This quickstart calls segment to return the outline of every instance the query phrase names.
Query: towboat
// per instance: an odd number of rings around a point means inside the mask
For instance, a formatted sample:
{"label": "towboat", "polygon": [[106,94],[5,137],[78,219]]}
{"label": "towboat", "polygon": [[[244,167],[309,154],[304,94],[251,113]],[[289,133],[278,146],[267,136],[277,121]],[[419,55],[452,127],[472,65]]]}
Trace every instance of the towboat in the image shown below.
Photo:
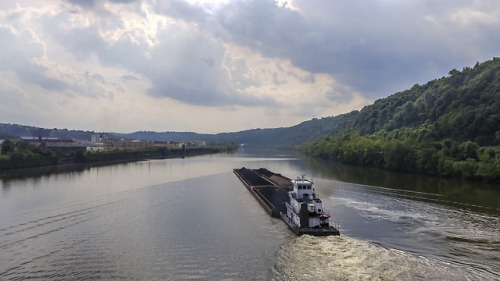
{"label": "towboat", "polygon": [[289,227],[293,231],[298,235],[306,234],[316,236],[340,235],[339,230],[330,225],[330,216],[323,211],[322,202],[317,196],[314,189],[312,180],[308,180],[303,176],[296,179],[292,180],[280,174],[274,173],[264,168],[256,169],[247,169],[244,167],[240,169],[234,169],[234,172],[251,193],[268,213],[271,217],[281,218]]}
{"label": "towboat", "polygon": [[324,212],[321,199],[316,195],[312,180],[308,180],[303,176],[291,181],[293,189],[289,193],[289,202],[286,202],[286,214],[282,213],[283,219],[294,232],[299,235],[303,234],[307,234],[320,236],[325,235],[339,235],[339,231],[330,225],[330,216]]}

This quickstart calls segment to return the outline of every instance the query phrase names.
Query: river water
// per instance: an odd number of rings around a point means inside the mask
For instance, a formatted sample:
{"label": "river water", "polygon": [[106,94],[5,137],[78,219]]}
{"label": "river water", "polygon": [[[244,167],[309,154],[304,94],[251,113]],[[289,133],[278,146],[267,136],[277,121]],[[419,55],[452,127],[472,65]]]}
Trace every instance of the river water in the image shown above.
{"label": "river water", "polygon": [[[494,186],[391,173],[373,169],[359,168],[329,163],[278,151],[253,151],[242,149],[238,153],[201,156],[182,159],[153,160],[105,166],[37,169],[0,174],[0,280],[46,279],[51,280],[350,280],[500,280],[500,190]],[[304,174],[314,180],[317,193],[322,199],[324,208],[341,231],[341,237],[296,237],[282,221],[269,217],[233,173],[233,168],[264,168],[291,177]]]}

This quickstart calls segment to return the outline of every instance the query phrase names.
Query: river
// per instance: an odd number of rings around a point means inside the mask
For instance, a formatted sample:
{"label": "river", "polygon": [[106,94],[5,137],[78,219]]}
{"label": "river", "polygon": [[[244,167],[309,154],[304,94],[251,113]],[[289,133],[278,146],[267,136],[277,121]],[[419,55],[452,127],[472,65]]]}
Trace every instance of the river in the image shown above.
{"label": "river", "polygon": [[[375,280],[500,280],[500,190],[494,186],[410,175],[404,175],[377,170],[334,164],[280,151],[256,151],[241,149],[237,153],[199,156],[182,159],[153,160],[94,167],[46,168],[0,173],[0,280],[44,279],[49,280]],[[304,174],[314,180],[317,193],[323,201],[323,206],[341,232],[340,237],[296,237],[283,222],[269,217],[233,173],[233,168],[264,168],[291,177]]]}

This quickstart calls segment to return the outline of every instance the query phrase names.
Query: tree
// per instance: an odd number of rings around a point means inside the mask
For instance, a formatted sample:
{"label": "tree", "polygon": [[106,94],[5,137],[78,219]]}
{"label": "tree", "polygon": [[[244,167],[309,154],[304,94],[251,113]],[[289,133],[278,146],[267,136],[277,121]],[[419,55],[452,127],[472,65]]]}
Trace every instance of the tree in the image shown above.
{"label": "tree", "polygon": [[410,146],[408,142],[404,142],[397,140],[392,141],[388,142],[384,149],[383,154],[385,163],[387,168],[392,170],[403,171],[412,171],[415,166],[415,154],[414,149]]}
{"label": "tree", "polygon": [[14,144],[11,140],[7,139],[2,142],[1,151],[2,154],[6,154],[10,153],[14,151]]}
{"label": "tree", "polygon": [[459,146],[460,155],[463,161],[464,160],[469,158],[476,159],[477,159],[477,151],[479,147],[477,143],[471,141],[468,141],[461,143]]}
{"label": "tree", "polygon": [[460,176],[466,179],[472,179],[478,169],[478,166],[477,161],[471,158],[466,159],[468,160],[454,162],[453,167],[459,174],[460,172]]}
{"label": "tree", "polygon": [[427,145],[418,150],[417,149],[416,155],[417,159],[416,161],[417,167],[420,172],[422,172],[430,174],[436,174],[437,172],[438,164],[439,160],[437,150],[433,147],[429,145]]}

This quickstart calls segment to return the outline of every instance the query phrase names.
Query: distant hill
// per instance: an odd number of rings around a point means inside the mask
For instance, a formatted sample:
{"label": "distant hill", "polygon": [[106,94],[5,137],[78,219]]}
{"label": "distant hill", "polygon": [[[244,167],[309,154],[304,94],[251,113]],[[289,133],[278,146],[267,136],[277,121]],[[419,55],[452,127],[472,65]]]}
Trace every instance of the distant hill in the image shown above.
{"label": "distant hill", "polygon": [[213,141],[214,139],[214,135],[206,134],[199,134],[192,132],[165,132],[143,131],[140,131],[132,133],[110,133],[117,137],[124,138],[141,140],[160,141],[187,141],[192,140]]}
{"label": "distant hill", "polygon": [[376,101],[373,105],[365,106],[347,125],[348,131],[357,131],[362,135],[376,133],[383,136],[392,135],[392,137],[403,136],[409,136],[421,139],[431,139],[435,140],[452,139],[458,141],[474,141],[481,145],[500,145],[500,58],[495,58],[482,64],[478,63],[472,68],[466,67],[461,71],[454,69],[449,72],[450,76],[431,81],[423,85],[415,85],[410,89]]}
{"label": "distant hill", "polygon": [[[84,141],[90,141],[93,134],[97,133],[93,131],[72,130],[64,129],[59,129],[55,128],[51,129],[15,124],[8,124],[0,123],[0,139],[12,138],[23,137],[36,137],[40,135],[44,138],[47,137],[65,139],[76,139]],[[103,133],[106,137],[111,138],[116,138],[115,136],[108,133]]]}
{"label": "distant hill", "polygon": [[205,141],[208,143],[224,143],[233,141],[240,144],[245,143],[254,146],[268,146],[297,147],[303,143],[313,141],[325,135],[334,135],[345,130],[347,125],[358,112],[353,112],[333,117],[328,117],[319,119],[315,118],[291,127],[259,129],[253,129],[236,132],[212,134],[199,134],[191,132],[161,132],[143,131],[125,134],[117,133],[111,133],[118,137],[146,140],[159,141],[175,141],[198,140]]}

